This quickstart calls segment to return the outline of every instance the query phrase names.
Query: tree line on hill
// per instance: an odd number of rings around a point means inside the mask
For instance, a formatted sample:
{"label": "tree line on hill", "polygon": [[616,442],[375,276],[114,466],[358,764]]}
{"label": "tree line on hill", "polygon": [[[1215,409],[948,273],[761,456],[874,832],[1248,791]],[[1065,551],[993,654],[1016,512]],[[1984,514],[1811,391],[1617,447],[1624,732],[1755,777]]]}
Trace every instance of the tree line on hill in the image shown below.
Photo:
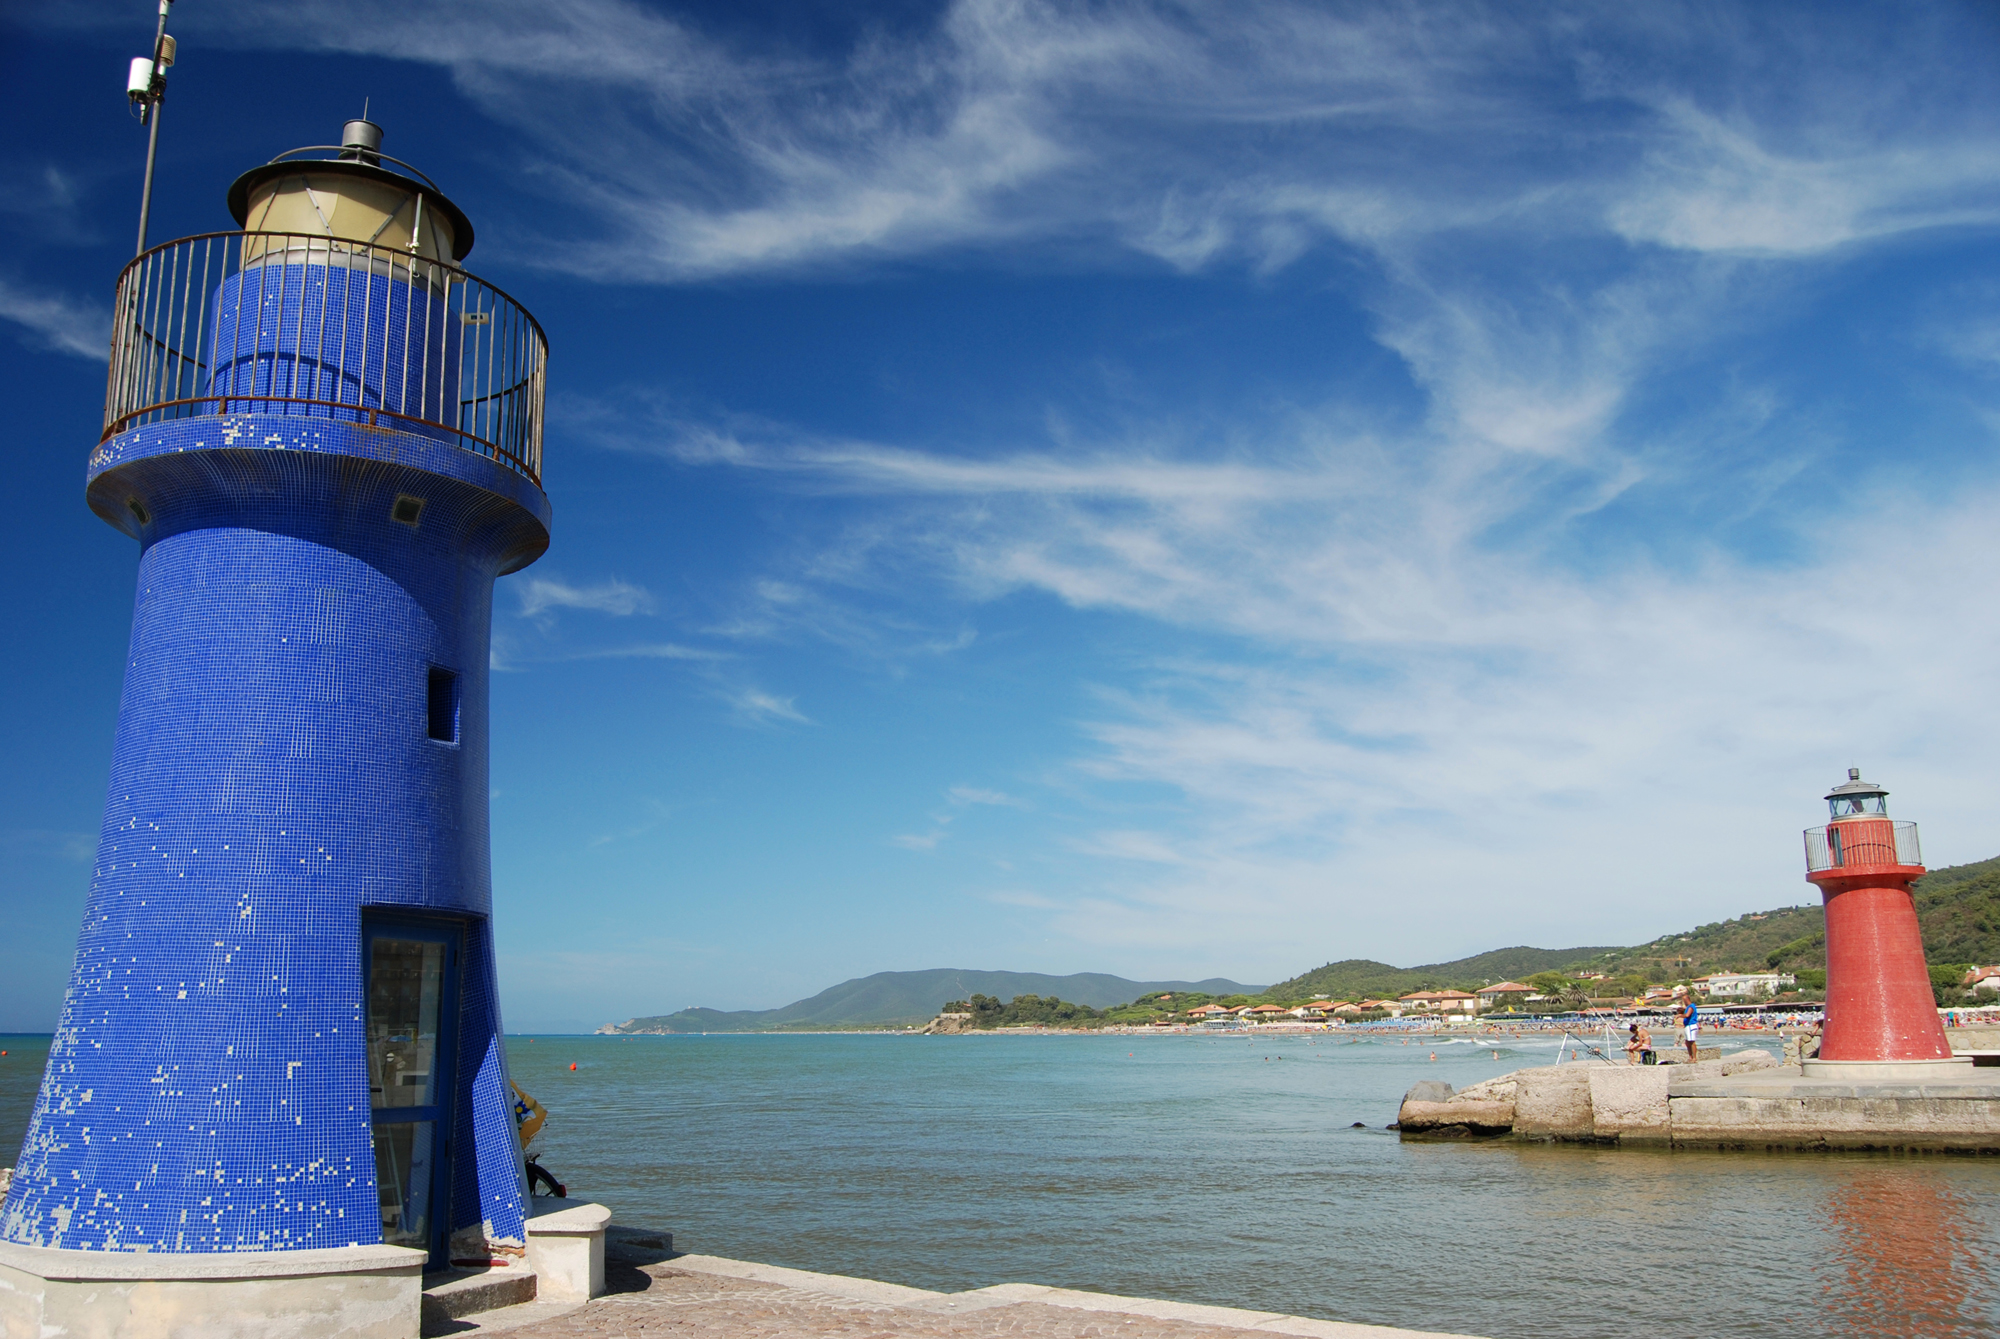
{"label": "tree line on hill", "polygon": [[1050,997],[1019,995],[1007,1003],[981,993],[942,1005],[941,1014],[968,1016],[971,1027],[982,1030],[1031,1026],[1080,1029],[1146,1023],[1163,1016],[1169,1017],[1211,1003],[1229,1007],[1261,1002],[1261,997],[1242,994],[1215,996],[1198,990],[1149,995],[1132,1002],[1099,1009]]}
{"label": "tree line on hill", "polygon": [[1095,1022],[1104,1018],[1104,1012],[1085,1005],[1032,994],[1017,995],[1008,1004],[985,994],[974,993],[969,1000],[947,1002],[940,1011],[947,1014],[969,1014],[974,1027],[984,1029],[1013,1026],[1071,1027]]}

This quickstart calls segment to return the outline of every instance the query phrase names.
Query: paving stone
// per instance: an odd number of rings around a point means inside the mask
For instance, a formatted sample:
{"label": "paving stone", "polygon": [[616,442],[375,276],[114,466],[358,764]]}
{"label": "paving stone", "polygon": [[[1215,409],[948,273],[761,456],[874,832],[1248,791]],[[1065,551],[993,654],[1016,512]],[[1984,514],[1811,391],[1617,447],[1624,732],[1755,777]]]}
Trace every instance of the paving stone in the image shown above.
{"label": "paving stone", "polygon": [[[1287,1332],[1269,1321],[1247,1328],[1031,1300],[1034,1294],[1053,1295],[1054,1290],[1024,1289],[1021,1301],[991,1295],[999,1290],[898,1301],[873,1300],[824,1287],[797,1286],[677,1269],[672,1263],[618,1270],[606,1281],[617,1290],[561,1317],[512,1329],[509,1339],[1141,1339],[1246,1339]],[[1390,1336],[1408,1332],[1286,1318],[1299,1327],[1288,1332],[1341,1337]],[[1167,1309],[1171,1304],[1131,1300],[1134,1305]],[[1105,1309],[1124,1299],[1097,1299]]]}

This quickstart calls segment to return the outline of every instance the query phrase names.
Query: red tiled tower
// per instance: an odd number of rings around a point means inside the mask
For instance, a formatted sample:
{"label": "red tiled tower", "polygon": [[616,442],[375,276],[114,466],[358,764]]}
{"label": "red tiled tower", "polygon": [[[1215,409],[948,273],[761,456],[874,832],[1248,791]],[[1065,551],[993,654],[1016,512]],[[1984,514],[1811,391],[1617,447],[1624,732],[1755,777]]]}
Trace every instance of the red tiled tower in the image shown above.
{"label": "red tiled tower", "polygon": [[1859,770],[1850,768],[1848,781],[1829,792],[1830,823],[1805,831],[1809,881],[1819,887],[1825,900],[1828,967],[1826,1026],[1818,1060],[1807,1062],[1808,1072],[1891,1076],[1889,1068],[1919,1070],[1970,1063],[1955,1060],[1935,1005],[1910,884],[1924,873],[1916,823],[1891,821],[1886,812],[1886,790],[1861,780]]}

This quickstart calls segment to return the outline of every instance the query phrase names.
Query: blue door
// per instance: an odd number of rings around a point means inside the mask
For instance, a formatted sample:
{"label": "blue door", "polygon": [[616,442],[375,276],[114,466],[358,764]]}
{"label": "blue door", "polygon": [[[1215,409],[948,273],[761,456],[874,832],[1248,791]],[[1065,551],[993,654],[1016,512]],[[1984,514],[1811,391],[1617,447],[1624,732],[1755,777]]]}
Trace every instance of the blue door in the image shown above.
{"label": "blue door", "polygon": [[384,1243],[426,1250],[430,1269],[448,1265],[452,1067],[458,1006],[457,968],[463,927],[454,921],[365,913],[363,946],[367,1007],[367,1057],[375,1159]]}

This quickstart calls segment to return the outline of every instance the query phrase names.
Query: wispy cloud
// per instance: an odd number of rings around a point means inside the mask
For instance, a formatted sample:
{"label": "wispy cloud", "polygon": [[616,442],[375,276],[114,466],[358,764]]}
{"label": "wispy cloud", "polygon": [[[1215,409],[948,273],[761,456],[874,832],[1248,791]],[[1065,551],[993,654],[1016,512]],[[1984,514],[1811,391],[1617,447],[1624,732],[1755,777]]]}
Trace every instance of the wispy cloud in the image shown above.
{"label": "wispy cloud", "polygon": [[723,685],[719,689],[720,695],[744,718],[754,724],[766,724],[779,721],[810,724],[810,719],[796,708],[794,697],[778,696],[756,687]]}
{"label": "wispy cloud", "polygon": [[[869,34],[843,51],[781,57],[744,51],[686,22],[624,0],[401,5],[307,0],[282,7],[220,0],[208,41],[380,55],[447,66],[463,92],[540,147],[535,175],[582,214],[591,234],[527,254],[590,273],[675,279],[1042,241],[1064,248],[1119,247],[1192,269],[1234,257],[1270,270],[1328,239],[1386,255],[1473,229],[1550,237],[1606,234],[1681,251],[1801,255],[1865,238],[1996,218],[1993,98],[1969,81],[1930,78],[1940,58],[1972,66],[1989,35],[1971,11],[1941,6],[1908,23],[1879,12],[1772,7],[1726,22],[1695,6],[1538,9],[1498,5],[1133,4],[1084,8],[1023,0],[957,0],[928,28]],[[43,23],[107,23],[109,6],[80,4]]]}
{"label": "wispy cloud", "polygon": [[[1150,823],[1104,822],[1070,844],[1108,869],[1095,891],[1068,896],[1058,924],[1089,941],[1178,943],[1202,935],[1264,944],[1274,917],[1315,922],[1339,906],[1354,930],[1383,935],[1399,914],[1363,894],[1374,883],[1466,890],[1445,903],[1472,914],[1479,889],[1519,906],[1554,848],[1584,868],[1618,868],[1656,832],[1663,795],[1707,838],[1658,850],[1622,877],[1638,896],[1665,896],[1722,852],[1781,901],[1792,795],[1863,754],[1874,771],[1960,775],[1973,794],[1978,750],[1953,743],[1957,721],[1980,739],[2000,728],[1976,668],[2000,653],[2000,620],[1966,574],[2000,563],[1988,496],[1964,492],[1944,505],[1881,487],[1850,491],[1830,527],[1829,500],[1817,489],[1797,514],[1764,501],[1762,522],[1792,556],[1775,566],[1649,535],[1578,566],[1555,555],[1577,511],[1548,507],[1548,463],[1458,430],[1419,437],[1390,452],[1374,439],[1339,440],[1305,417],[1251,459],[1207,461],[1089,452],[1068,461],[1039,452],[969,461],[856,442],[745,441],[707,458],[869,493],[902,506],[873,549],[898,574],[921,563],[976,601],[1034,589],[1075,606],[1137,614],[1197,637],[1184,654],[1137,660],[1111,672],[1071,766],[1107,798],[1125,788],[1172,796]],[[1558,465],[1591,496],[1681,486],[1678,467],[1607,447],[1598,432]],[[961,785],[927,829],[890,838],[907,850],[938,850],[964,805],[1009,801],[1003,793]],[[1953,655],[1909,658],[1903,649],[1951,627]],[[1258,908],[1218,930],[1214,910],[1256,888]],[[1870,534],[1867,570],[1853,569],[1850,533]],[[1839,757],[1826,755],[1830,720],[1841,720]],[[1866,683],[1868,710],[1855,716],[1855,685]]]}
{"label": "wispy cloud", "polygon": [[641,587],[613,578],[588,586],[573,585],[552,577],[533,575],[521,579],[514,587],[519,597],[521,615],[532,618],[559,609],[587,610],[622,617],[649,612],[655,607],[652,597]]}
{"label": "wispy cloud", "polygon": [[[1864,467],[1803,505],[1788,492],[1821,447],[1814,419],[1736,360],[1699,388],[1700,409],[1647,421],[1633,407],[1715,348],[1752,341],[1826,267],[1889,240],[2000,224],[2000,97],[1987,73],[1990,21],[1971,7],[1883,10],[1255,4],[1063,6],[1023,0],[958,0],[930,24],[817,55],[762,56],[622,0],[257,5],[216,0],[217,40],[430,60],[527,141],[532,177],[565,203],[566,245],[545,248],[521,217],[496,219],[485,247],[589,276],[678,284],[1006,252],[1008,264],[1244,273],[1274,284],[1312,253],[1329,254],[1419,407],[1398,423],[1310,393],[1206,419],[1178,404],[1141,407],[1116,429],[967,444],[878,440],[638,401],[621,436],[686,468],[738,471],[855,510],[748,579],[735,613],[698,635],[735,647],[796,636],[864,649],[952,646],[967,607],[1024,592],[1164,630],[1100,675],[1066,770],[1095,883],[1059,900],[1065,930],[1098,941],[1269,939],[1271,922],[1362,925],[1410,888],[1470,934],[1489,905],[1539,908],[1552,863],[1609,897],[1665,902],[1721,859],[1752,887],[1793,888],[1775,832],[1794,822],[1772,794],[1854,761],[1908,766],[1982,796],[1980,745],[2000,728],[1986,684],[2000,631],[1978,579],[2000,556],[1980,486],[1942,498],[1889,468]],[[522,614],[647,612],[643,588],[527,578]],[[796,702],[715,671],[708,686],[745,724],[805,723]],[[991,791],[961,786],[902,848],[929,851]],[[951,608],[921,620],[867,596],[919,586]],[[1967,364],[1991,362],[1991,330],[1941,320]],[[1213,908],[1247,889],[1259,910],[1218,923]],[[1612,518],[1622,506],[1672,518],[1643,529]],[[1992,831],[1975,804],[1952,800],[1968,828]],[[1727,523],[1748,517],[1759,542],[1734,544]],[[1948,635],[1953,655],[1907,654]]]}
{"label": "wispy cloud", "polygon": [[73,831],[16,828],[0,830],[0,845],[52,856],[73,863],[88,864],[96,854],[99,840],[96,834]]}
{"label": "wispy cloud", "polygon": [[31,345],[98,361],[108,360],[110,320],[107,310],[60,293],[31,291],[0,277],[0,318],[17,326],[16,336]]}
{"label": "wispy cloud", "polygon": [[609,832],[600,833],[588,839],[586,847],[593,850],[642,836],[656,829],[670,817],[670,811],[665,804],[655,799],[648,798],[643,801],[643,807],[649,811],[647,816],[637,822]]}
{"label": "wispy cloud", "polygon": [[997,790],[960,785],[948,788],[945,794],[949,809],[931,815],[931,827],[928,832],[891,836],[890,843],[911,850],[932,851],[942,843],[954,823],[965,810],[975,807],[998,807],[1024,809],[1031,807],[1026,801]]}
{"label": "wispy cloud", "polygon": [[571,660],[631,659],[654,659],[676,661],[711,662],[728,658],[728,653],[673,643],[646,643],[642,644],[570,650],[553,658]]}
{"label": "wispy cloud", "polygon": [[998,791],[967,786],[953,786],[947,792],[948,797],[954,804],[1025,808],[1028,804],[1024,800]]}

